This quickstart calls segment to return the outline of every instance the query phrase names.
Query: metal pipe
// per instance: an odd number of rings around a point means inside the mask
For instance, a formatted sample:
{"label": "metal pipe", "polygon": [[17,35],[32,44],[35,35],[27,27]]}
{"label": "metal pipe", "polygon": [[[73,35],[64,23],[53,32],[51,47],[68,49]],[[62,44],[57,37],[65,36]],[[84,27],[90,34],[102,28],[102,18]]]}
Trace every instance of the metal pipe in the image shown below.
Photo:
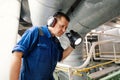
{"label": "metal pipe", "polygon": [[88,56],[88,44],[87,37],[85,37],[85,38],[86,50]]}
{"label": "metal pipe", "polygon": [[120,37],[119,35],[108,34],[95,32],[90,32],[90,34],[97,34],[110,36]]}
{"label": "metal pipe", "polygon": [[116,59],[116,53],[115,44],[113,42],[113,46],[114,56],[115,61]]}
{"label": "metal pipe", "polygon": [[95,28],[101,25],[115,17],[119,16],[120,14],[120,8],[119,6],[120,0],[101,0],[97,1],[91,0],[83,0],[78,6],[73,13],[70,14],[71,21],[69,29],[71,28],[80,33],[84,33],[85,34],[89,32],[90,30]]}
{"label": "metal pipe", "polygon": [[107,62],[95,65],[87,68],[80,69],[76,70],[80,72],[85,72],[91,70],[91,69],[99,67],[105,65],[110,64],[116,61],[114,60]]}

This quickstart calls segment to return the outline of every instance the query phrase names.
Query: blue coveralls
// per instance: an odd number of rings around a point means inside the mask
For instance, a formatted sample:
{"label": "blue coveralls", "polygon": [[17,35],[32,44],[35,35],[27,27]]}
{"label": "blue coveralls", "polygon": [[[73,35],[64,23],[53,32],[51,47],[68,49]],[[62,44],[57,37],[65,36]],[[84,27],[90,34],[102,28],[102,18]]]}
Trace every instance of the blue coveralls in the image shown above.
{"label": "blue coveralls", "polygon": [[[47,26],[43,26],[41,27],[43,34],[44,35],[39,35],[39,32],[38,27],[33,27],[27,30],[23,35],[21,39],[14,48],[12,52],[17,51],[23,52],[22,65],[21,69],[20,76],[19,80],[54,80],[53,76],[53,72],[56,66],[58,60],[59,62],[62,58],[63,49],[60,44],[60,43],[56,37],[52,37],[50,32],[49,31]],[[37,43],[33,48],[33,46],[36,41],[37,41]]]}

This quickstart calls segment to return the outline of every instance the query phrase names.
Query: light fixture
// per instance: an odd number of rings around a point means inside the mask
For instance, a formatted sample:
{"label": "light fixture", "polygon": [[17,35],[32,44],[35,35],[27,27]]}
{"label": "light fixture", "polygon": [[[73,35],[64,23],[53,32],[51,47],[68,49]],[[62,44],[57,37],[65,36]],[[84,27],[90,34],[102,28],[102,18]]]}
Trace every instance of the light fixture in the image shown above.
{"label": "light fixture", "polygon": [[80,35],[76,32],[72,30],[71,29],[69,33],[66,33],[66,35],[70,41],[70,42],[76,46],[80,44],[82,42],[82,38],[81,35]]}

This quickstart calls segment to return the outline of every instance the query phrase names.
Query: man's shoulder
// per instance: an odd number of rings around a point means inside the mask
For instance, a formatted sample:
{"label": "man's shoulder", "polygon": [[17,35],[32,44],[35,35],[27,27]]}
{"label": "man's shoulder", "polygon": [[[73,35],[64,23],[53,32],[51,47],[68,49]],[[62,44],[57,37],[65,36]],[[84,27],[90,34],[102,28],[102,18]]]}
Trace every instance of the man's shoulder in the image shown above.
{"label": "man's shoulder", "polygon": [[28,30],[32,32],[38,30],[39,29],[38,26],[32,26],[32,27],[28,29]]}
{"label": "man's shoulder", "polygon": [[39,26],[33,26],[27,30],[33,31],[41,29],[42,31],[42,27],[47,27],[43,25]]}
{"label": "man's shoulder", "polygon": [[33,26],[27,30],[29,31],[29,32],[36,35],[37,34],[44,36],[42,35],[44,35],[43,28],[41,28],[45,26]]}

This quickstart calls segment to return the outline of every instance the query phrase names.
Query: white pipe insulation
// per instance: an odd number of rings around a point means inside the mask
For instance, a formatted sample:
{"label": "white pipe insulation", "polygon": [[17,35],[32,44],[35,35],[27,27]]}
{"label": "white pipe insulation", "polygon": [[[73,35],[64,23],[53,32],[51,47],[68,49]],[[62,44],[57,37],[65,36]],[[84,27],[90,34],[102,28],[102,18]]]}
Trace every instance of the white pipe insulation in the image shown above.
{"label": "white pipe insulation", "polygon": [[46,25],[47,19],[55,13],[55,12],[60,11],[65,12],[63,13],[67,12],[67,11],[75,1],[73,0],[68,0],[70,1],[66,0],[28,0],[28,4],[30,9],[30,15],[33,26],[37,26],[35,25],[39,26],[42,25]]}
{"label": "white pipe insulation", "polygon": [[114,18],[120,15],[120,0],[83,0],[78,6],[70,15],[71,20],[70,25],[70,27],[68,28],[73,29],[78,32],[84,34],[88,33],[90,30],[95,28]]}
{"label": "white pipe insulation", "polygon": [[0,43],[0,79],[3,80],[9,80],[9,74],[10,64],[11,56],[12,52],[11,54],[12,49],[16,42],[17,33],[18,33],[19,20],[20,10],[21,4],[21,0],[3,0],[1,1],[0,2],[0,38],[1,36]]}
{"label": "white pipe insulation", "polygon": [[62,0],[48,0],[50,1],[46,0],[28,0],[28,2],[30,10],[31,20],[33,25],[35,26],[38,25],[36,26],[45,25],[47,21],[46,20],[56,12],[60,9],[61,9],[62,5],[61,7]]}
{"label": "white pipe insulation", "polygon": [[89,56],[87,58],[81,66],[76,67],[74,67],[78,69],[79,67],[79,69],[84,68],[88,65],[93,54],[95,50],[95,46],[99,44],[104,44],[108,42],[112,42],[114,40],[106,40],[104,41],[94,42],[91,47],[90,50],[90,51],[87,56]]}

